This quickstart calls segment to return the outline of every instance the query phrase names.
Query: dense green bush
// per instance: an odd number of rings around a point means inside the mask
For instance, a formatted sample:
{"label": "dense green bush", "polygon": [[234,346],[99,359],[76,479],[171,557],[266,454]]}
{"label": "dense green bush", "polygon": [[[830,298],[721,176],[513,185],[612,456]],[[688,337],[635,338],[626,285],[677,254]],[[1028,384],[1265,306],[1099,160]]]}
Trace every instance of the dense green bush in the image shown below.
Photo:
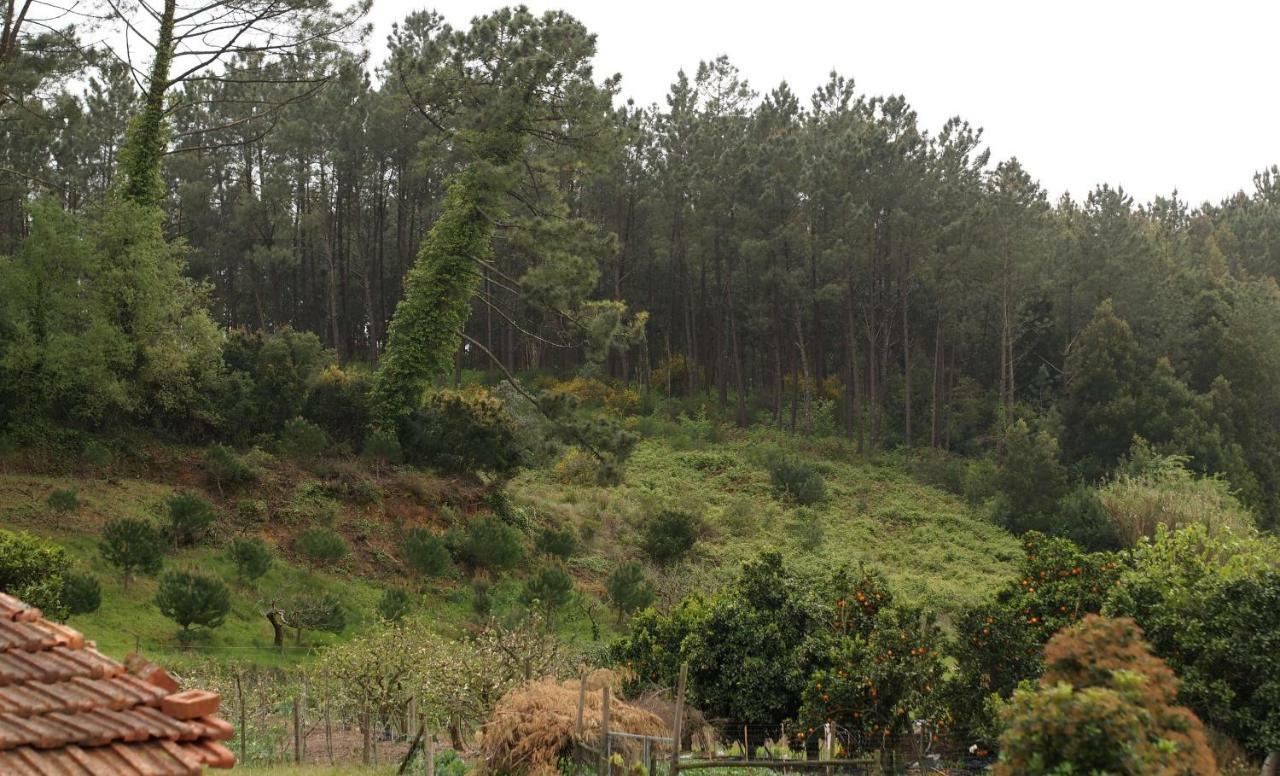
{"label": "dense green bush", "polygon": [[1173,776],[1216,776],[1219,772],[1200,721],[1188,710],[1176,704],[1178,680],[1164,662],[1151,655],[1131,619],[1109,620],[1090,614],[1080,623],[1055,635],[1045,648],[1046,670],[1036,689],[1018,689],[1002,714],[1006,727],[1000,738],[1001,758],[994,770],[996,776],[1057,776],[1063,774],[1114,774],[1118,776],[1145,776],[1158,773]]}
{"label": "dense green bush", "polygon": [[556,611],[571,601],[574,589],[573,580],[563,566],[554,563],[539,566],[524,583],[520,596],[520,602],[527,607],[538,609],[549,623]]}
{"label": "dense green bush", "polygon": [[149,523],[137,519],[125,518],[107,523],[103,528],[99,549],[102,558],[122,572],[124,585],[127,589],[135,573],[154,575],[159,571],[163,563],[160,533]]}
{"label": "dense green bush", "polygon": [[311,460],[324,454],[329,447],[329,440],[325,430],[300,416],[286,421],[280,435],[280,452],[297,459]]}
{"label": "dense green bush", "polygon": [[231,609],[230,593],[226,586],[219,580],[193,572],[181,571],[171,571],[161,577],[155,599],[156,605],[160,612],[180,626],[187,633],[193,624],[212,629],[220,626]]}
{"label": "dense green bush", "polygon": [[46,503],[49,508],[60,513],[66,513],[76,511],[80,506],[80,501],[75,491],[68,489],[54,489],[48,496]]}
{"label": "dense green bush", "polygon": [[171,497],[166,502],[168,518],[168,533],[175,546],[189,546],[198,542],[216,519],[216,513],[212,504],[196,494],[189,492],[182,492]]}
{"label": "dense green bush", "polygon": [[521,465],[520,452],[510,417],[501,401],[483,389],[474,388],[463,391],[441,390],[428,395],[422,406],[406,418],[400,437],[406,462],[418,466],[427,466],[449,473],[466,474],[481,471],[508,475]]}
{"label": "dense green bush", "polygon": [[451,531],[449,545],[457,559],[472,569],[483,568],[496,573],[504,572],[516,567],[523,557],[524,553],[519,530],[493,515],[484,515],[472,519],[463,532]]}
{"label": "dense green bush", "polygon": [[237,502],[233,516],[233,520],[236,526],[240,531],[245,532],[261,527],[267,521],[269,512],[268,504],[265,500],[257,499],[242,499]]}
{"label": "dense green bush", "polygon": [[536,548],[541,552],[561,560],[566,561],[579,551],[580,545],[576,531],[570,525],[560,528],[544,527],[537,537]]}
{"label": "dense green bush", "polygon": [[620,625],[625,616],[650,606],[655,598],[655,592],[652,584],[648,580],[641,565],[636,563],[625,563],[616,567],[611,573],[606,584],[606,593],[608,601],[617,613],[618,621]]}
{"label": "dense green bush", "polygon": [[64,579],[68,566],[67,554],[61,547],[26,533],[0,530],[0,589],[42,610],[55,619],[64,619],[69,614],[67,604],[63,601]]}
{"label": "dense green bush", "polygon": [[330,529],[324,528],[312,528],[301,533],[294,539],[294,549],[312,565],[331,565],[338,562],[346,556],[348,552],[347,544],[340,535]]}
{"label": "dense green bush", "polygon": [[219,444],[209,446],[204,455],[204,468],[209,479],[218,489],[220,493],[247,485],[256,479],[256,472],[232,448]]}
{"label": "dense green bush", "polygon": [[232,389],[224,392],[220,412],[229,435],[242,440],[261,435],[273,435],[279,432],[287,421],[304,413],[311,388],[334,362],[334,353],[325,349],[316,334],[284,327],[275,331],[232,329],[227,332],[222,355]]}
{"label": "dense green bush", "polygon": [[379,617],[388,622],[399,622],[409,613],[412,607],[411,597],[407,591],[400,587],[387,588],[380,598],[377,607]]}
{"label": "dense green bush", "polygon": [[667,509],[659,512],[645,523],[641,531],[641,548],[652,561],[660,565],[669,565],[682,559],[691,551],[702,528],[702,521],[696,514],[680,510]]}
{"label": "dense green bush", "polygon": [[773,489],[778,498],[803,506],[813,505],[825,500],[827,495],[825,482],[821,474],[813,464],[794,456],[782,455],[773,458],[768,464]]}
{"label": "dense green bush", "polygon": [[797,544],[805,551],[813,551],[822,546],[826,536],[825,528],[821,514],[817,511],[801,507],[796,509],[792,516],[788,527]]}
{"label": "dense green bush", "polygon": [[366,375],[329,364],[310,384],[303,411],[302,416],[324,430],[329,438],[353,451],[357,448],[365,434],[369,424],[369,399],[370,383]]}
{"label": "dense green bush", "polygon": [[1087,551],[1112,551],[1120,549],[1124,545],[1111,514],[1100,498],[1097,489],[1082,485],[1072,489],[1060,500],[1049,533],[1068,539]]}
{"label": "dense green bush", "polygon": [[265,542],[261,539],[256,537],[240,537],[233,539],[227,550],[228,559],[236,566],[237,572],[242,579],[250,581],[258,579],[268,572],[273,562],[271,553]]}
{"label": "dense green bush", "polygon": [[429,577],[437,577],[445,575],[450,567],[450,553],[444,541],[426,528],[414,527],[407,532],[404,543],[404,557],[409,566],[419,574]]}
{"label": "dense green bush", "polygon": [[393,431],[372,431],[365,437],[361,455],[374,465],[376,470],[380,472],[384,468],[403,462],[404,456],[398,437]]}
{"label": "dense green bush", "polygon": [[1030,531],[1050,532],[1060,500],[1067,492],[1069,484],[1067,472],[1058,459],[1058,441],[1046,431],[1033,432],[1024,420],[1018,420],[1006,429],[1003,444],[997,463],[996,486],[998,493],[993,510],[994,521],[1017,535]]}
{"label": "dense green bush", "polygon": [[63,574],[62,601],[70,615],[88,614],[97,611],[101,604],[101,586],[97,578],[91,575],[72,571],[68,571]]}

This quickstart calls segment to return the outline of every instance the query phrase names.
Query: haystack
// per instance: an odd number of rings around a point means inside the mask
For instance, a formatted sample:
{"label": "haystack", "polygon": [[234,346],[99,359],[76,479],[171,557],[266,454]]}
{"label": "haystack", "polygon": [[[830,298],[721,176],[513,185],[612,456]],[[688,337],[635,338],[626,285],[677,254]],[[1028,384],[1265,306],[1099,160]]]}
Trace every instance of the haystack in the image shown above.
{"label": "haystack", "polygon": [[[481,752],[485,772],[521,774],[525,776],[552,776],[559,773],[558,764],[561,758],[571,753],[575,743],[597,748],[600,740],[602,697],[601,688],[608,686],[615,690],[619,682],[612,672],[601,670],[590,674],[584,703],[583,729],[580,735],[576,732],[579,680],[560,682],[545,680],[529,683],[505,695],[497,704],[493,715],[482,731]],[[614,696],[610,705],[610,730],[640,735],[661,736],[668,735],[668,729],[657,715],[635,707]]]}

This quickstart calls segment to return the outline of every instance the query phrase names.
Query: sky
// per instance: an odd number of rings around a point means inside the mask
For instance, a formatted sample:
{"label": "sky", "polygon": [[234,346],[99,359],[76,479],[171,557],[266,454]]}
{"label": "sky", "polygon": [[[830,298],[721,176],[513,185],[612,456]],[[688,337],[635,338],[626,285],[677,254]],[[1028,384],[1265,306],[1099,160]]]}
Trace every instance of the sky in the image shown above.
{"label": "sky", "polygon": [[[563,9],[578,18],[598,37],[597,73],[622,73],[622,95],[645,105],[662,100],[680,68],[692,74],[699,62],[725,53],[757,91],[766,91],[784,80],[805,98],[834,70],[853,79],[863,94],[905,94],[926,128],[936,130],[952,115],[981,127],[995,160],[1017,157],[1054,197],[1068,191],[1079,199],[1100,182],[1121,186],[1140,202],[1175,191],[1193,205],[1253,189],[1253,173],[1280,162],[1280,101],[1276,94],[1280,63],[1274,53],[1280,22],[1280,3],[1263,1],[1032,0],[910,0],[769,0],[526,0],[532,10]],[[502,0],[374,0],[372,49],[378,59],[392,23],[414,9],[433,7],[457,27],[501,4]]]}

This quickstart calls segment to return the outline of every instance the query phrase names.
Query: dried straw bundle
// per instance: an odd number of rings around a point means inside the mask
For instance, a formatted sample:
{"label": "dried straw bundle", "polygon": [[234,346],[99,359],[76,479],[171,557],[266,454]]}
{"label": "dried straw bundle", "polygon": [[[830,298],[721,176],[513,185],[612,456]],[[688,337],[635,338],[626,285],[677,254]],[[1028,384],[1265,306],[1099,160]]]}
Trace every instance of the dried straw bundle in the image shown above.
{"label": "dried straw bundle", "polygon": [[[492,717],[482,730],[481,751],[484,772],[520,774],[527,776],[552,776],[559,773],[557,762],[571,751],[575,741],[594,747],[599,745],[602,701],[600,689],[606,686],[617,687],[617,678],[612,672],[600,670],[588,676],[588,691],[585,696],[582,734],[578,736],[575,731],[579,693],[579,680],[557,683],[549,679],[533,682],[510,692],[499,701]],[[667,729],[659,717],[614,698],[610,705],[610,728],[615,731],[654,736],[668,735]]]}

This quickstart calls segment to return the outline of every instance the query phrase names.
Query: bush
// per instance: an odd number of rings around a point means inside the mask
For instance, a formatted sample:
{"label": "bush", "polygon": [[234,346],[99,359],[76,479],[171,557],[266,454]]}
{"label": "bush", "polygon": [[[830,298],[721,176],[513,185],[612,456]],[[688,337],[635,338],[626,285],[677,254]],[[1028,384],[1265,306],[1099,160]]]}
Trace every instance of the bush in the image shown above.
{"label": "bush", "polygon": [[216,514],[212,504],[194,493],[184,492],[170,498],[167,503],[169,523],[168,531],[175,546],[187,546],[195,544],[215,520]]}
{"label": "bush", "polygon": [[148,523],[140,520],[126,518],[107,523],[103,529],[99,549],[104,560],[121,570],[126,590],[135,572],[152,575],[158,572],[162,566],[161,537],[158,531]]}
{"label": "bush", "polygon": [[473,569],[484,568],[496,573],[500,573],[514,568],[524,556],[520,531],[493,515],[485,515],[472,520],[460,536],[455,531],[450,543],[460,561]]}
{"label": "bush", "polygon": [[186,633],[193,624],[212,629],[220,626],[231,609],[229,589],[220,581],[197,573],[184,571],[171,571],[161,577],[155,600],[157,607],[161,613],[178,624]]}
{"label": "bush", "polygon": [[821,547],[825,540],[825,529],[822,519],[821,514],[816,511],[801,507],[795,511],[789,527],[797,543],[803,550],[811,552]]}
{"label": "bush", "polygon": [[483,471],[499,474],[509,474],[521,465],[520,452],[511,418],[502,402],[482,388],[472,388],[464,391],[443,390],[430,394],[421,407],[408,417],[400,437],[406,461],[414,466],[429,466],[448,473],[465,474]]}
{"label": "bush", "polygon": [[1033,433],[1025,421],[1019,420],[1006,430],[1003,447],[999,456],[996,483],[998,494],[992,517],[996,523],[1017,534],[1033,531],[1050,532],[1059,500],[1067,493],[1068,483],[1067,471],[1058,460],[1058,441],[1047,432]]}
{"label": "bush", "polygon": [[776,496],[780,499],[804,506],[816,504],[826,499],[826,486],[821,474],[812,464],[794,457],[784,455],[775,457],[769,464],[772,486]]}
{"label": "bush", "polygon": [[81,506],[77,494],[74,490],[55,489],[49,495],[46,502],[48,507],[53,510],[60,513],[66,513],[75,511]]}
{"label": "bush", "polygon": [[393,432],[385,431],[376,431],[371,433],[365,438],[362,453],[363,457],[374,465],[375,469],[380,472],[382,468],[403,462],[404,458],[402,449],[398,438]]}
{"label": "bush", "polygon": [[262,526],[267,520],[269,511],[267,501],[258,499],[243,499],[237,502],[234,514],[234,522],[241,531],[248,531]]}
{"label": "bush", "polygon": [[1054,636],[1045,649],[1046,671],[1037,689],[1019,689],[1003,713],[1006,729],[1000,738],[1001,758],[994,771],[997,776],[1031,776],[1074,773],[1100,773],[1134,776],[1157,773],[1185,776],[1214,776],[1219,772],[1200,721],[1189,710],[1176,705],[1178,680],[1164,662],[1152,656],[1141,639],[1141,632],[1130,619],[1108,620],[1091,614],[1077,625]]}
{"label": "bush", "polygon": [[332,565],[346,556],[348,552],[348,548],[342,537],[332,530],[324,528],[313,528],[303,532],[294,539],[294,549],[306,559],[310,565]]}
{"label": "bush", "polygon": [[1078,486],[1067,493],[1059,503],[1057,514],[1050,531],[1053,535],[1067,538],[1087,551],[1108,551],[1120,549],[1123,545],[1110,515],[1095,489],[1085,486]]}
{"label": "bush", "polygon": [[572,527],[556,528],[545,527],[539,534],[536,541],[536,548],[541,552],[561,560],[566,561],[579,551],[579,543],[577,535]]}
{"label": "bush", "polygon": [[255,580],[265,575],[272,565],[273,560],[269,549],[264,541],[258,538],[237,538],[232,541],[227,552],[228,559],[236,566],[239,576],[243,579],[250,581]]}
{"label": "bush", "polygon": [[539,609],[549,623],[554,612],[570,601],[574,590],[573,580],[564,568],[558,564],[548,564],[538,568],[524,584],[520,597],[520,602],[527,607]]}
{"label": "bush", "polygon": [[221,493],[241,487],[256,480],[256,473],[232,448],[218,444],[208,448],[204,455],[204,468],[209,479]]}
{"label": "bush", "polygon": [[411,599],[409,593],[402,588],[387,588],[380,598],[377,607],[379,617],[388,622],[399,622],[411,611]]}
{"label": "bush", "polygon": [[641,546],[646,555],[655,563],[661,565],[669,565],[682,559],[691,551],[701,530],[701,519],[689,512],[668,509],[660,512],[646,523],[642,529]]}
{"label": "bush", "polygon": [[311,422],[298,416],[286,422],[280,436],[280,450],[284,454],[300,460],[311,460],[324,454],[329,444],[328,436],[323,429]]}
{"label": "bush", "polygon": [[53,619],[66,619],[68,608],[62,597],[68,560],[65,550],[56,545],[28,534],[0,529],[0,589],[42,610]]}
{"label": "bush", "polygon": [[492,611],[493,603],[491,585],[487,582],[483,580],[474,580],[472,586],[472,609],[474,614],[481,619],[489,617]]}
{"label": "bush", "polygon": [[346,370],[331,364],[322,371],[309,386],[303,416],[323,429],[331,439],[355,449],[360,442],[369,424],[369,381],[364,375]]}
{"label": "bush", "polygon": [[643,568],[638,563],[626,563],[617,567],[610,575],[606,584],[607,598],[617,613],[619,625],[625,616],[650,606],[655,598],[655,593],[652,585],[645,576]]}
{"label": "bush", "polygon": [[577,447],[570,447],[555,463],[552,474],[554,480],[563,485],[591,486],[597,483],[600,467],[600,463],[595,456]]}
{"label": "bush", "polygon": [[70,615],[87,614],[97,611],[101,604],[101,586],[97,578],[92,575],[69,571],[63,574],[62,600]]}
{"label": "bush", "polygon": [[296,594],[286,606],[287,620],[295,629],[295,643],[301,644],[304,631],[319,631],[339,634],[346,628],[346,613],[337,597],[328,593],[307,593]]}
{"label": "bush", "polygon": [[450,566],[450,555],[448,549],[440,538],[426,528],[416,527],[407,532],[404,545],[405,560],[414,571],[428,577],[440,577],[447,573]]}

